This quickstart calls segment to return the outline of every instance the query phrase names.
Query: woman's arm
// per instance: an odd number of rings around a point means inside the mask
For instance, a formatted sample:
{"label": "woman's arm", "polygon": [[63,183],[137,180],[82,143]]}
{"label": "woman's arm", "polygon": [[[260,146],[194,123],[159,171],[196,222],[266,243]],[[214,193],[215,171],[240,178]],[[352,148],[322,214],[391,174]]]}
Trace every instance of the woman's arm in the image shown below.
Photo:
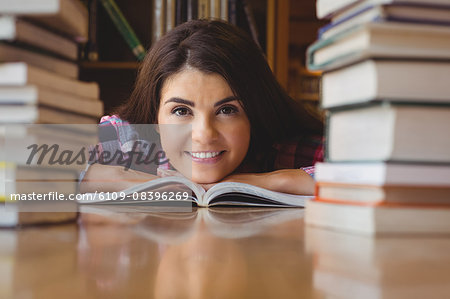
{"label": "woman's arm", "polygon": [[89,192],[117,192],[125,189],[137,184],[142,183],[159,177],[158,176],[134,170],[130,169],[126,169],[122,166],[116,166],[97,164],[98,163],[90,165],[80,185],[80,192],[84,193]]}
{"label": "woman's arm", "polygon": [[[303,195],[313,195],[314,193],[315,181],[311,176],[301,169],[284,169],[266,173],[252,173],[234,174],[225,178],[220,182],[238,182],[250,184],[270,190],[285,193]],[[202,185],[207,189],[208,189],[215,184]]]}

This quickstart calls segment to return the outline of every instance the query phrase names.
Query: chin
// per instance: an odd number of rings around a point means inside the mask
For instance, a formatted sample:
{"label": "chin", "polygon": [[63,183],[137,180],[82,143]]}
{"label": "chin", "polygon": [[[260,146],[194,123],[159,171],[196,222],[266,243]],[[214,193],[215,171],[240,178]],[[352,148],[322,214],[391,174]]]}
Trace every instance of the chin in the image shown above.
{"label": "chin", "polygon": [[220,182],[225,176],[224,174],[223,176],[216,174],[211,174],[204,173],[196,175],[194,173],[191,180],[195,183],[202,184],[211,184]]}

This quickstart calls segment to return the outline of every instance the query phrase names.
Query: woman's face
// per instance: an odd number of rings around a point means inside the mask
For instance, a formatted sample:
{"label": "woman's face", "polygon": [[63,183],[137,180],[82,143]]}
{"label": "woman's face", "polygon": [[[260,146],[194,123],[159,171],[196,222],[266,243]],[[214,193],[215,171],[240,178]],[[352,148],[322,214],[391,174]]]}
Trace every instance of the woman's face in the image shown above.
{"label": "woman's face", "polygon": [[164,82],[161,93],[161,100],[158,115],[158,124],[162,125],[167,124],[186,125],[180,126],[160,126],[162,144],[167,156],[174,167],[185,176],[198,183],[216,183],[231,173],[241,164],[249,148],[250,136],[250,124],[247,116],[238,100],[225,80],[219,74],[206,74],[198,70],[189,68],[171,76]]}

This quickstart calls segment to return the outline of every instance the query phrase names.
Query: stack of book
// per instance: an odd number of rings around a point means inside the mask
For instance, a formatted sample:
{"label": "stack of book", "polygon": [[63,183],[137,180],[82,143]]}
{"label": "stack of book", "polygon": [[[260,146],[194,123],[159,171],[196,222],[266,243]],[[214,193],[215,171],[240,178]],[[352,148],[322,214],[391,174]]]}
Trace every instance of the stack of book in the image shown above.
{"label": "stack of book", "polygon": [[10,1],[6,0],[0,0],[0,62],[0,123],[96,123],[103,112],[103,104],[99,99],[99,90],[96,83],[83,82],[78,80],[78,44],[87,40],[87,33],[88,15],[86,7],[77,0],[38,0],[31,2],[23,0]]}
{"label": "stack of book", "polygon": [[[95,134],[91,134],[103,113],[103,104],[99,97],[99,89],[97,83],[78,81],[78,46],[87,41],[88,31],[88,17],[87,8],[78,0],[0,0],[0,175],[2,182],[0,189],[0,202],[5,201],[12,194],[48,194],[59,191],[67,194],[76,192],[78,173],[82,166],[78,163],[69,161],[82,149],[81,144],[95,144]],[[3,203],[0,207],[1,217],[0,226],[11,226],[23,224],[47,222],[58,222],[76,218],[76,212],[58,213],[18,213],[13,206],[7,210]],[[29,162],[26,155],[31,155],[33,144],[48,146],[49,150],[39,152],[35,160]],[[61,127],[56,124],[94,124],[94,128],[74,127]],[[38,163],[39,155],[47,151],[47,157]],[[53,127],[31,126],[34,124],[55,124]],[[65,157],[61,156],[65,150]]]}
{"label": "stack of book", "polygon": [[319,38],[308,50],[308,69],[323,71],[321,106],[327,111],[326,136],[326,162],[317,165],[317,197],[307,205],[306,223],[336,229],[368,234],[389,233],[450,233],[450,136],[447,131],[450,126],[450,84],[450,1],[446,0],[389,0],[339,1],[317,0],[317,14],[319,18],[331,18],[331,23],[319,31]]}

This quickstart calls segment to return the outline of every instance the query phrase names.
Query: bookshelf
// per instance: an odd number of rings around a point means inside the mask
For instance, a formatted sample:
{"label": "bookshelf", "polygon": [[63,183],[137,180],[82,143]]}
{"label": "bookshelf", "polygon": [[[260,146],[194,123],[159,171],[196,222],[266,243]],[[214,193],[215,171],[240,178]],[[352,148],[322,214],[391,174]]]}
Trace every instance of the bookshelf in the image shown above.
{"label": "bookshelf", "polygon": [[[266,55],[269,64],[281,85],[288,89],[289,93],[297,99],[317,102],[318,94],[309,94],[302,92],[299,98],[296,85],[303,86],[302,80],[315,82],[320,74],[314,73],[307,73],[301,66],[304,61],[303,56],[307,45],[314,40],[317,27],[314,18],[315,13],[314,0],[302,1],[278,0],[247,0],[240,3],[246,3],[252,14],[254,25],[258,34],[258,41]],[[127,99],[131,92],[139,63],[109,17],[99,0],[84,0],[85,4],[89,5],[90,1],[97,1],[97,18],[96,23],[98,54],[98,61],[81,61],[80,79],[97,81],[100,85],[101,91],[101,98],[105,104],[105,112],[107,113]],[[144,0],[115,0],[118,6],[145,48],[148,49],[151,45],[152,40],[153,6],[152,1]],[[243,29],[249,31],[248,25],[244,24]]]}

